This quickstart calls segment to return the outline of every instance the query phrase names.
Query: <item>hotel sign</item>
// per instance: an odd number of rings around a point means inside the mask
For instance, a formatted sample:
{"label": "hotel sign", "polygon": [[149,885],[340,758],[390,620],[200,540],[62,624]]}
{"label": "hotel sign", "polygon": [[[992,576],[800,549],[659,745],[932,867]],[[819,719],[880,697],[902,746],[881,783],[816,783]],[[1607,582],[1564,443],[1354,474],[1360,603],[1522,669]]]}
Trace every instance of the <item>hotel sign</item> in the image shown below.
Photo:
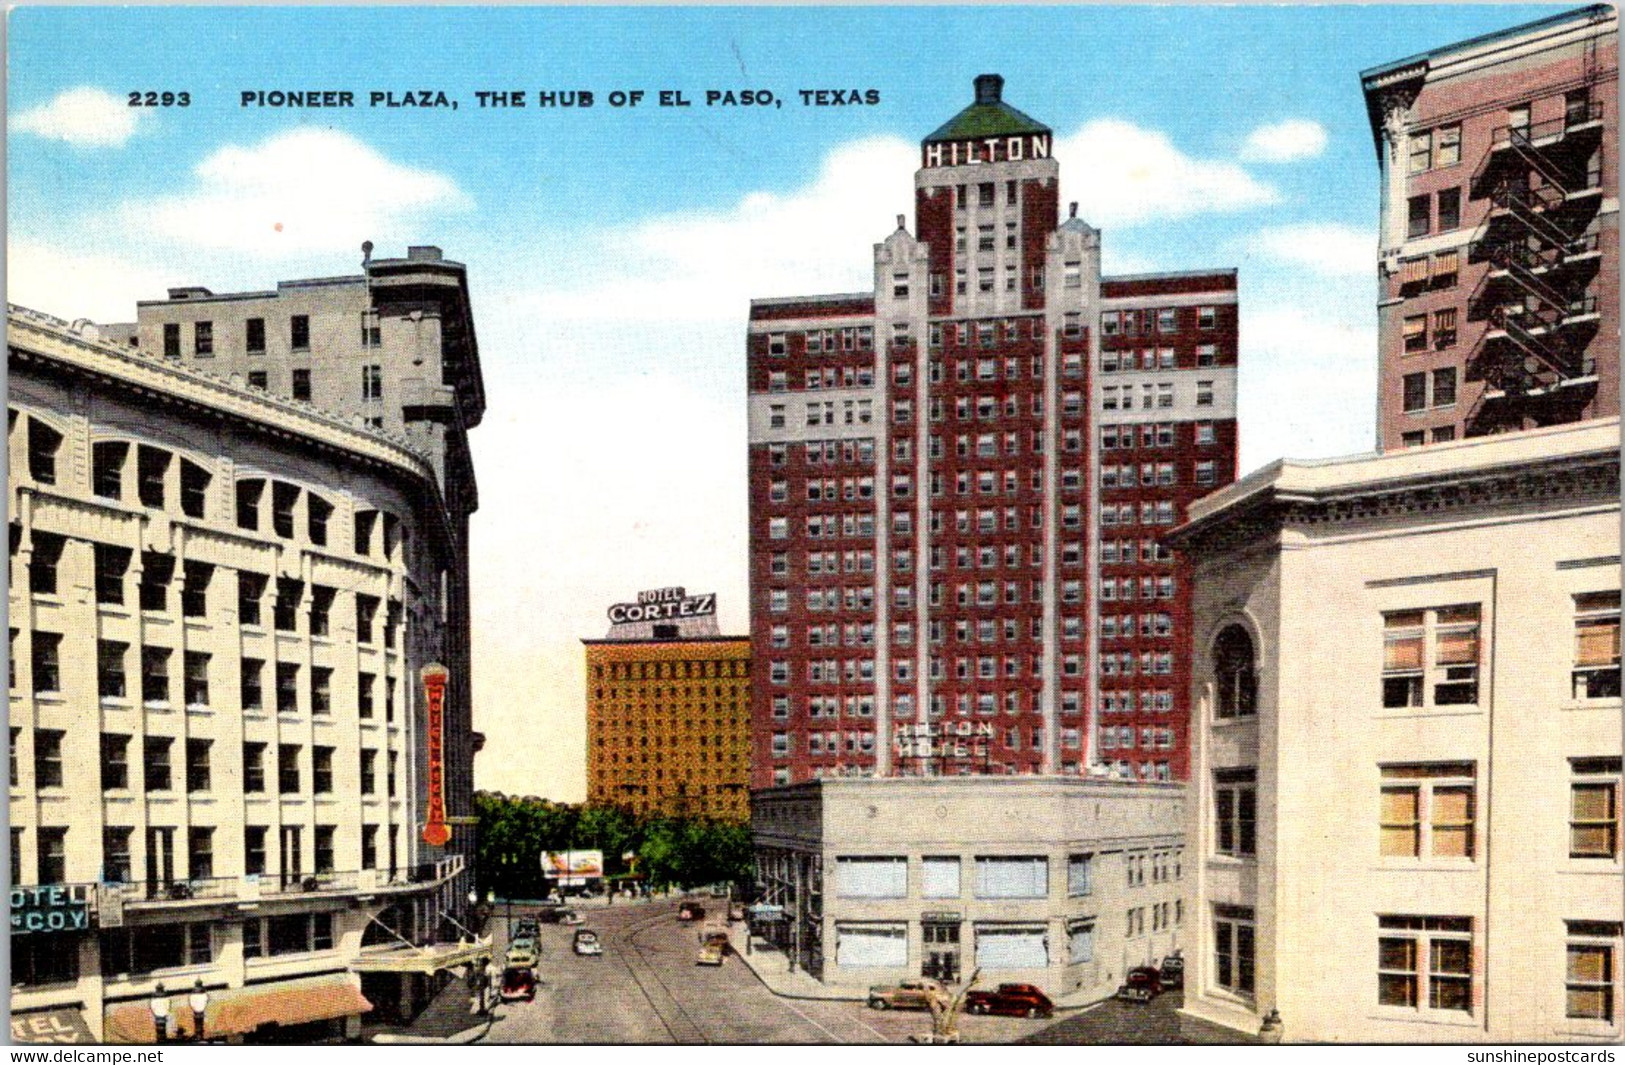
{"label": "hotel sign", "polygon": [[979,756],[985,752],[994,735],[993,724],[986,722],[958,721],[940,725],[932,723],[907,724],[897,727],[894,737],[897,754],[901,757],[962,757]]}
{"label": "hotel sign", "polygon": [[451,834],[445,811],[444,774],[444,698],[449,671],[443,666],[432,663],[423,667],[421,672],[426,702],[427,808],[426,822],[422,832],[423,841],[434,846],[442,846],[450,840]]}
{"label": "hotel sign", "polygon": [[16,935],[88,930],[91,923],[88,903],[82,898],[75,898],[72,889],[59,885],[16,888],[10,891],[11,933]]}
{"label": "hotel sign", "polygon": [[621,603],[613,605],[608,612],[609,619],[615,624],[694,618],[715,615],[716,599],[715,593],[689,596],[681,586],[640,592],[636,603]]}
{"label": "hotel sign", "polygon": [[928,143],[923,146],[923,166],[929,168],[936,167],[1046,159],[1050,157],[1051,133],[1031,133],[1011,136],[1000,136],[970,140]]}

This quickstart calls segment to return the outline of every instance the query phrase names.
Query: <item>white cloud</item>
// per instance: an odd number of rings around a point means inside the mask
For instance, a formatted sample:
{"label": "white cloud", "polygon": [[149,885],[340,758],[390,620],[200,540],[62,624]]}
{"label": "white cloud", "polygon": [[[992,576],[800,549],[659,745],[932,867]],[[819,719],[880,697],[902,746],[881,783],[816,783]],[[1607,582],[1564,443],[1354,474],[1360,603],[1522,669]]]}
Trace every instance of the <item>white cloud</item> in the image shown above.
{"label": "white cloud", "polygon": [[1242,305],[1239,394],[1243,474],[1277,458],[1317,458],[1371,451],[1375,442],[1377,339],[1374,316],[1354,308],[1346,317],[1320,309],[1277,306],[1250,311],[1244,297]]}
{"label": "white cloud", "polygon": [[1064,198],[1079,201],[1079,215],[1095,226],[1122,227],[1148,221],[1181,218],[1200,213],[1236,211],[1278,202],[1279,192],[1231,161],[1195,158],[1180,150],[1165,133],[1118,119],[1096,119],[1070,135],[1056,139],[1055,154],[1062,172]]}
{"label": "white cloud", "polygon": [[136,131],[140,110],[128,106],[125,100],[96,87],[82,86],[63,91],[48,102],[17,115],[12,124],[13,131],[66,142],[79,147],[122,147]]}
{"label": "white cloud", "polygon": [[1266,228],[1257,232],[1247,243],[1251,252],[1289,264],[1303,267],[1316,274],[1331,277],[1351,277],[1372,276],[1375,266],[1377,241],[1373,231],[1339,224],[1300,224]]}
{"label": "white cloud", "polygon": [[1241,158],[1250,161],[1273,163],[1294,162],[1319,156],[1325,149],[1328,139],[1327,131],[1319,122],[1303,119],[1289,119],[1258,127],[1249,134],[1244,143]]}
{"label": "white cloud", "polygon": [[27,240],[14,240],[7,250],[7,300],[69,320],[85,317],[103,323],[135,320],[137,299],[161,298],[169,281],[159,270],[122,258],[64,250]]}
{"label": "white cloud", "polygon": [[346,252],[357,249],[361,241],[406,229],[427,214],[467,209],[472,203],[452,180],[434,172],[412,169],[389,160],[358,139],[333,130],[307,128],[281,133],[251,147],[228,146],[218,149],[195,167],[196,187],[177,196],[124,205],[125,220],[159,238],[202,247],[261,255]]}

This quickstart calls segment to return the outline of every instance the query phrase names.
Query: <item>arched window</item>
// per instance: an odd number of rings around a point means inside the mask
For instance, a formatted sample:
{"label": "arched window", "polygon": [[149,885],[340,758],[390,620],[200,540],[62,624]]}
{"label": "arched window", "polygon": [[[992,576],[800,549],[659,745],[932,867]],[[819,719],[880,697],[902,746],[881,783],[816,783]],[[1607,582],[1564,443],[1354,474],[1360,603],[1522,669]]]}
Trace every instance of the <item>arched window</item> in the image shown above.
{"label": "arched window", "polygon": [[1216,718],[1227,719],[1254,715],[1256,711],[1256,681],[1254,648],[1251,638],[1241,625],[1231,625],[1222,630],[1215,641],[1213,654],[1217,691]]}

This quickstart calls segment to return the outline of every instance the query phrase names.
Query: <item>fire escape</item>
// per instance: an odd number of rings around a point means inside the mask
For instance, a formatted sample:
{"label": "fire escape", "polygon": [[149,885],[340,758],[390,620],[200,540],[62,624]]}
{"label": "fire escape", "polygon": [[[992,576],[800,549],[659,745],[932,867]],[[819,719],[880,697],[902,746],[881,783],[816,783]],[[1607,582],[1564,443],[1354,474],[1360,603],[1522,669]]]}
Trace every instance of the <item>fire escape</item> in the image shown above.
{"label": "fire escape", "polygon": [[1603,104],[1583,89],[1565,95],[1563,118],[1530,124],[1527,109],[1493,133],[1492,145],[1471,181],[1471,198],[1489,200],[1489,211],[1469,249],[1469,261],[1489,265],[1467,304],[1468,319],[1488,324],[1467,362],[1467,379],[1487,384],[1466,422],[1468,436],[1574,420],[1596,393],[1595,362],[1587,347],[1600,326],[1597,299],[1589,287],[1601,263],[1596,221],[1602,199]]}

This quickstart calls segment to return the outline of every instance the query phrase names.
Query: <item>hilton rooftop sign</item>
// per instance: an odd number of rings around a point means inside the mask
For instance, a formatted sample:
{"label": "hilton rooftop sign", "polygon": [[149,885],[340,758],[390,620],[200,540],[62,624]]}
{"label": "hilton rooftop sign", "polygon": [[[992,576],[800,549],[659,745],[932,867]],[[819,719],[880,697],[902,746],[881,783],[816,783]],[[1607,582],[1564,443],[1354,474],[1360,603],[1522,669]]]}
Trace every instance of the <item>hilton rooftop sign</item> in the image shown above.
{"label": "hilton rooftop sign", "polygon": [[1046,132],[1011,136],[1000,136],[971,140],[927,143],[923,147],[923,167],[955,166],[984,163],[1015,162],[1049,158],[1052,136]]}
{"label": "hilton rooftop sign", "polygon": [[636,603],[618,603],[609,608],[608,617],[614,625],[653,621],[662,621],[711,616],[716,613],[716,597],[714,593],[692,596],[688,596],[682,586],[640,592]]}

